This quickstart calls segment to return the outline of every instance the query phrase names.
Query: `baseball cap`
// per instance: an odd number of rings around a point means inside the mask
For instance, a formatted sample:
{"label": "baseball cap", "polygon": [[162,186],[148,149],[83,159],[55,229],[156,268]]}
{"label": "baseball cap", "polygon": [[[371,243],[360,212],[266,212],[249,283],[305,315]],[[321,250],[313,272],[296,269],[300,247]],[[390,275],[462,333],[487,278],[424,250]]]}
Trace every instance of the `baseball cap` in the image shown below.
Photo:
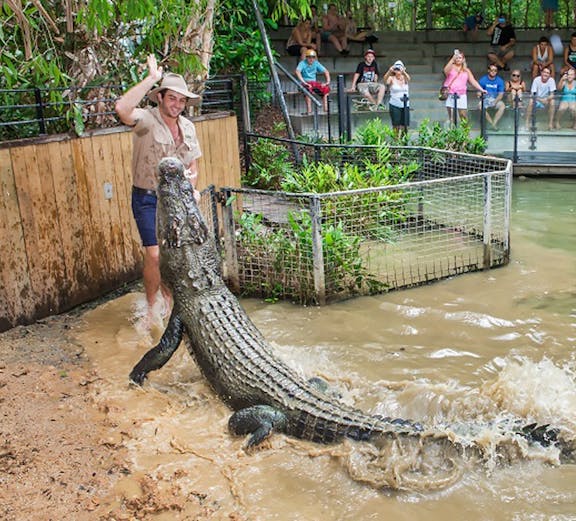
{"label": "baseball cap", "polygon": [[315,57],[317,56],[316,51],[312,49],[309,49],[305,51],[305,57]]}

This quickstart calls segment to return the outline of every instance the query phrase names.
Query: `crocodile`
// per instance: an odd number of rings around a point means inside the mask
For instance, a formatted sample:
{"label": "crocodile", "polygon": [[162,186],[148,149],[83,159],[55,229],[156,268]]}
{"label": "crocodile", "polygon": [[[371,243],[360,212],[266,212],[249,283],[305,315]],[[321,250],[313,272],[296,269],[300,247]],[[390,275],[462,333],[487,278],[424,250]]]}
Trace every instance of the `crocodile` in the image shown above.
{"label": "crocodile", "polygon": [[[371,415],[337,400],[323,389],[316,379],[306,380],[275,356],[272,349],[223,280],[220,256],[213,235],[209,230],[195,200],[193,187],[185,178],[183,165],[177,158],[161,159],[158,168],[159,172],[157,226],[160,249],[160,267],[162,278],[172,291],[174,305],[165,330],[157,345],[147,352],[131,371],[129,379],[140,386],[151,371],[158,370],[168,361],[185,337],[190,353],[216,394],[234,411],[227,425],[233,434],[247,436],[246,448],[258,446],[274,432],[322,444],[330,444],[347,439],[372,443],[388,440],[432,440],[451,447],[460,455],[465,451],[464,443],[440,430],[435,432],[412,420]],[[545,444],[555,444],[557,432],[544,426],[533,425],[518,431],[521,436]]]}

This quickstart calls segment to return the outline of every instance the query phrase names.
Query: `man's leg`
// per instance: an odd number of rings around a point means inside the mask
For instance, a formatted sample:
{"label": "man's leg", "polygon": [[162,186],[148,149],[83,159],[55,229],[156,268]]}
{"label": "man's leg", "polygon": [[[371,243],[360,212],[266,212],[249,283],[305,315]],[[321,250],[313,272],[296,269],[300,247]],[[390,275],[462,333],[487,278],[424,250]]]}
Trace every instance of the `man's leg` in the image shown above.
{"label": "man's leg", "polygon": [[143,280],[146,298],[149,308],[152,308],[156,301],[157,295],[161,285],[161,278],[159,266],[159,245],[145,247],[144,252]]}
{"label": "man's leg", "polygon": [[504,113],[505,109],[505,105],[503,101],[498,101],[496,105],[496,113],[494,116],[493,120],[493,124],[496,128],[496,126],[502,117]]}

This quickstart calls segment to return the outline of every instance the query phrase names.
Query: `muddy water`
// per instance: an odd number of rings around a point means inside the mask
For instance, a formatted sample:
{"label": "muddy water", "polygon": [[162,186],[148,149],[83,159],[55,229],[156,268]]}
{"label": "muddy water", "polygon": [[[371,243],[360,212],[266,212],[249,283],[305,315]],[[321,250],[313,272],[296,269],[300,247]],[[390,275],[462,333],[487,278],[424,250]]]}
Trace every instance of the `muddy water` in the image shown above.
{"label": "muddy water", "polygon": [[[244,307],[283,360],[306,376],[321,374],[342,393],[343,399],[371,412],[417,419],[427,424],[465,424],[514,416],[526,422],[553,423],[568,433],[576,433],[576,181],[515,181],[511,239],[513,259],[507,267],[484,273],[469,274],[418,289],[353,300],[323,308],[303,308],[282,303],[271,305],[254,300],[243,300]],[[151,375],[143,390],[127,387],[127,375],[132,367],[159,336],[156,329],[151,337],[139,330],[133,311],[143,296],[132,293],[102,306],[87,315],[87,325],[80,338],[102,376],[99,398],[117,425],[112,443],[127,445],[137,472],[118,485],[124,495],[137,494],[137,476],[148,474],[163,482],[179,485],[182,494],[206,490],[223,520],[231,511],[242,511],[248,520],[420,520],[515,521],[576,520],[576,465],[550,465],[557,455],[544,452],[524,462],[468,469],[457,483],[442,491],[388,493],[353,482],[333,450],[324,453],[321,447],[275,435],[266,448],[248,456],[242,450],[243,440],[230,437],[225,429],[229,411],[214,397],[182,347],[162,370]],[[186,511],[157,519],[186,519]]]}

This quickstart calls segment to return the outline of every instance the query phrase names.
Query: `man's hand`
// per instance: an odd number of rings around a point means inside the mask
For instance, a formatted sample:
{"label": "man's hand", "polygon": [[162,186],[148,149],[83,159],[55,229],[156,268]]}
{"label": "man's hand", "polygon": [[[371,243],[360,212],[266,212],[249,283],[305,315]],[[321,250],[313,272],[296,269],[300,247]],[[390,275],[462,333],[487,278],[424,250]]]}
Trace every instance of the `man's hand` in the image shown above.
{"label": "man's hand", "polygon": [[157,81],[161,80],[163,72],[163,67],[158,67],[156,58],[153,54],[149,54],[147,58],[148,73],[150,77],[154,78],[156,82]]}

